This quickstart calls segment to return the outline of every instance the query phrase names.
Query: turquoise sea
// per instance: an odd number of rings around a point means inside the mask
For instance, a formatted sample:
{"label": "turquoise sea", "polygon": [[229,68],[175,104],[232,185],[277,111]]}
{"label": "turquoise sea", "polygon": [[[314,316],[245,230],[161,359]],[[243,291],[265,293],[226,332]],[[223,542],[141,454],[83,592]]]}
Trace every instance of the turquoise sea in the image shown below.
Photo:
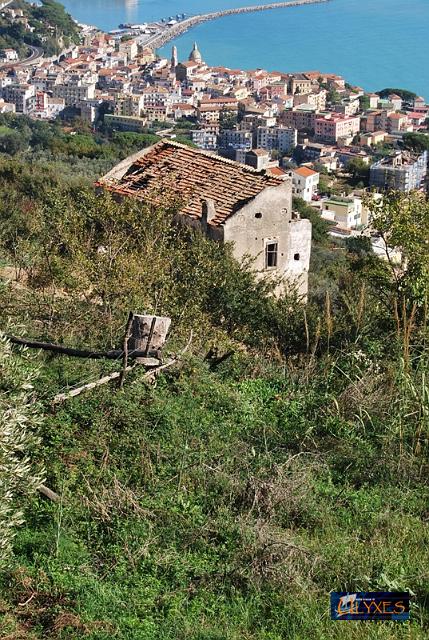
{"label": "turquoise sea", "polygon": [[[227,17],[201,25],[176,40],[180,59],[186,58],[194,40],[197,40],[204,57],[209,64],[248,69],[257,67],[285,71],[318,70],[342,74],[350,82],[372,91],[389,86],[410,89],[429,100],[429,0],[332,0],[327,3]],[[174,15],[180,11],[191,15],[225,8],[260,4],[262,0],[62,0],[68,11],[78,20],[108,30],[115,28],[122,22],[140,23]],[[171,44],[163,51],[169,54]]]}

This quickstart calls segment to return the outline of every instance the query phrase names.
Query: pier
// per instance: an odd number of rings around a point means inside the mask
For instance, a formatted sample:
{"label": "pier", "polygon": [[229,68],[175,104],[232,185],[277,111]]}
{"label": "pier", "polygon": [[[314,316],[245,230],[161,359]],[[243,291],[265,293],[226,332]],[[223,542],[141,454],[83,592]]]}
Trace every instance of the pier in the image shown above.
{"label": "pier", "polygon": [[146,40],[141,43],[153,49],[161,47],[173,40],[195,26],[205,22],[228,16],[249,13],[300,6],[310,4],[314,4],[332,1],[330,0],[292,0],[285,2],[280,2],[236,8],[227,9],[210,13],[193,16],[179,22],[151,36]]}

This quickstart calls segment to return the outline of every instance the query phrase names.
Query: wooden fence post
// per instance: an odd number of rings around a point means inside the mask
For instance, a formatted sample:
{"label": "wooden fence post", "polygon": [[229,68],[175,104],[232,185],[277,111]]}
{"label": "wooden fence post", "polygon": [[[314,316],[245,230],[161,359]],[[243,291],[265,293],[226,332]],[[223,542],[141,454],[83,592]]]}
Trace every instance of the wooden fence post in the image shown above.
{"label": "wooden fence post", "polygon": [[139,315],[135,314],[133,318],[131,326],[131,334],[128,343],[128,351],[131,352],[135,351],[144,352],[145,357],[136,359],[137,362],[145,363],[145,359],[157,358],[159,361],[162,348],[166,340],[171,323],[171,319],[167,317],[161,317],[150,315]]}
{"label": "wooden fence post", "polygon": [[128,364],[128,345],[130,337],[134,314],[130,311],[128,318],[124,337],[123,344],[123,350],[124,354],[123,357],[123,366],[121,374],[118,385],[121,390],[124,385]]}

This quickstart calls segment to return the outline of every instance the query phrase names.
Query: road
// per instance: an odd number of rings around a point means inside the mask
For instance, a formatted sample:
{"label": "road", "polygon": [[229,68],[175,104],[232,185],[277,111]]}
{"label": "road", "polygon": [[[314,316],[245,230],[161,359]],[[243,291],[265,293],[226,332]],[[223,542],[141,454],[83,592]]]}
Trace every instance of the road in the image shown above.
{"label": "road", "polygon": [[[43,57],[43,48],[27,45],[31,52],[30,56],[24,60],[18,61],[13,64],[8,63],[6,64],[0,65],[0,68],[11,67],[24,66],[32,64],[36,61],[41,57]],[[7,0],[0,3],[0,11],[4,9],[15,0]]]}
{"label": "road", "polygon": [[18,65],[23,66],[29,65],[32,64],[42,57],[44,52],[42,48],[28,45],[30,50],[31,50],[31,55],[27,58],[23,60],[18,62]]}
{"label": "road", "polygon": [[27,45],[31,53],[28,57],[22,60],[15,62],[10,62],[0,65],[0,69],[11,68],[23,67],[28,66],[34,64],[38,60],[43,57],[44,52],[42,48],[33,46],[31,45]]}

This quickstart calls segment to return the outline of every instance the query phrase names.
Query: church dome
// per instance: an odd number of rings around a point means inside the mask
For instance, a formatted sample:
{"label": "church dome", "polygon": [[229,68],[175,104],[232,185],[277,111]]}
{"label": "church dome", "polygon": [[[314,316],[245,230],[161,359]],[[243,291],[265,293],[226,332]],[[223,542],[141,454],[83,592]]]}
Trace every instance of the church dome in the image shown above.
{"label": "church dome", "polygon": [[195,42],[192,50],[189,56],[189,61],[191,61],[197,63],[202,63],[202,57],[197,45],[197,43]]}

